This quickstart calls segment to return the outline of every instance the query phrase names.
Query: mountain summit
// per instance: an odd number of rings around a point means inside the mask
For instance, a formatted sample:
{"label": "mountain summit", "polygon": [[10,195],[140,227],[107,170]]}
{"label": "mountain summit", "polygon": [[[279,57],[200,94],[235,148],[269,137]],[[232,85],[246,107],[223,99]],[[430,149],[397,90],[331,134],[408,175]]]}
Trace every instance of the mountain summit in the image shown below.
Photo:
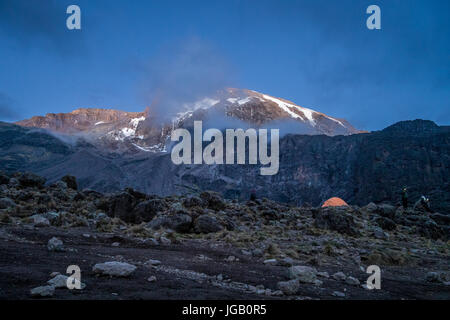
{"label": "mountain summit", "polygon": [[354,134],[360,132],[344,119],[334,118],[317,111],[299,106],[287,100],[260,93],[253,90],[228,88],[208,97],[192,102],[181,103],[179,109],[168,119],[158,119],[153,112],[151,107],[142,112],[128,112],[108,109],[86,108],[81,108],[68,113],[48,114],[44,116],[35,116],[29,119],[16,122],[19,126],[40,128],[63,134],[80,135],[95,143],[100,144],[110,150],[121,152],[164,152],[172,130],[182,127],[187,128],[191,127],[194,120],[209,121],[210,126],[216,127],[221,125],[235,127],[258,127],[265,126],[273,128],[287,128],[288,133],[296,133],[313,135],[324,134],[329,136]]}

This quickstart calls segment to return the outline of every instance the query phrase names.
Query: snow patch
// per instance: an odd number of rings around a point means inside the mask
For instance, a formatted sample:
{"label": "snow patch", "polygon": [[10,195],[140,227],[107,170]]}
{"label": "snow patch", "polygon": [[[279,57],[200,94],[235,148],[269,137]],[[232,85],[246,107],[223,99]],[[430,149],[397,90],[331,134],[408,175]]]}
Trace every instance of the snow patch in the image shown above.
{"label": "snow patch", "polygon": [[303,114],[311,124],[311,125],[315,126],[316,125],[315,121],[313,117],[313,113],[318,113],[313,110],[285,102],[281,100],[264,94],[263,97],[266,99],[276,103],[281,109],[288,113],[291,117],[296,118],[302,118],[301,116],[296,113],[292,111],[292,109],[296,109],[302,112]]}

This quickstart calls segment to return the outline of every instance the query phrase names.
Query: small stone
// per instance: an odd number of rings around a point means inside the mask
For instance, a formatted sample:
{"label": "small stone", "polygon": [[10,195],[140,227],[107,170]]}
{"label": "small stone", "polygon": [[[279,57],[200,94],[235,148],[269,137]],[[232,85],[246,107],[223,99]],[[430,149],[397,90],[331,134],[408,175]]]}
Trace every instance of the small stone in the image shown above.
{"label": "small stone", "polygon": [[323,283],[324,282],[318,279],[317,279],[313,281],[314,285],[319,286],[321,286]]}
{"label": "small stone", "polygon": [[333,296],[340,297],[345,297],[345,293],[338,291],[334,291],[332,294]]}
{"label": "small stone", "polygon": [[148,259],[150,260],[147,260],[145,264],[149,265],[156,266],[161,264],[161,261],[153,259]]}
{"label": "small stone", "polygon": [[347,277],[346,276],[343,272],[338,272],[332,275],[332,277],[333,279],[341,281],[345,281]]}
{"label": "small stone", "polygon": [[30,293],[32,297],[52,297],[54,293],[55,288],[53,286],[49,285],[47,286],[42,286],[31,289]]}
{"label": "small stone", "polygon": [[275,265],[277,264],[277,260],[275,259],[266,259],[268,260],[264,260],[264,264],[269,265]]}
{"label": "small stone", "polygon": [[156,282],[157,278],[155,276],[151,276],[146,280],[149,282]]}
{"label": "small stone", "polygon": [[318,276],[325,278],[329,278],[329,276],[328,272],[318,272],[317,275]]}
{"label": "small stone", "polygon": [[253,256],[258,257],[264,256],[263,255],[263,250],[258,248],[256,250],[255,248],[252,252]]}
{"label": "small stone", "polygon": [[47,247],[49,251],[55,251],[59,252],[64,251],[64,249],[63,242],[59,239],[55,237],[52,237],[48,242]]}
{"label": "small stone", "polygon": [[293,259],[289,257],[284,257],[286,258],[283,258],[280,262],[281,265],[290,267],[291,266],[294,264],[294,260]]}
{"label": "small stone", "polygon": [[265,289],[259,289],[255,292],[259,295],[265,294]]}
{"label": "small stone", "polygon": [[284,293],[280,290],[276,290],[272,292],[272,295],[275,296],[282,296],[283,294]]}
{"label": "small stone", "polygon": [[165,245],[169,245],[171,244],[171,240],[163,236],[161,236],[160,239],[161,243]]}
{"label": "small stone", "polygon": [[120,243],[118,242],[114,242],[110,245],[113,247],[119,247],[120,245]]}
{"label": "small stone", "polygon": [[230,262],[234,262],[236,259],[236,257],[234,256],[227,256],[229,257],[225,258],[225,261]]}
{"label": "small stone", "polygon": [[345,281],[346,281],[346,283],[350,285],[354,285],[356,286],[360,285],[360,281],[357,279],[351,276],[347,277]]}

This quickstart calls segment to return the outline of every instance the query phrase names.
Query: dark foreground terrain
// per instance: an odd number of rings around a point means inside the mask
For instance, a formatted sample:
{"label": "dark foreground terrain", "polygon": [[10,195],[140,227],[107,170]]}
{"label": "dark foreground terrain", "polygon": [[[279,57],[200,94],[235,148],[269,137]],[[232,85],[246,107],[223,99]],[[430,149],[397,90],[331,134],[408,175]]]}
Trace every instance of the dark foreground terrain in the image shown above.
{"label": "dark foreground terrain", "polygon": [[[130,189],[114,194],[102,194],[88,190],[78,191],[75,178],[67,177],[51,186],[44,186],[45,180],[34,175],[17,173],[10,176],[0,174],[0,299],[322,299],[450,299],[449,223],[447,214],[426,212],[419,208],[405,210],[388,205],[370,204],[362,208],[353,206],[318,208],[298,208],[263,199],[241,203],[224,200],[218,194],[211,192],[172,197],[149,196]],[[81,270],[81,280],[85,287],[80,290],[70,290],[63,286],[46,284],[51,279],[65,274],[68,265],[78,265]],[[378,265],[381,269],[381,290],[369,290],[366,286],[368,265]],[[98,265],[109,261],[115,269],[103,270]],[[123,268],[127,274],[117,275]]]}

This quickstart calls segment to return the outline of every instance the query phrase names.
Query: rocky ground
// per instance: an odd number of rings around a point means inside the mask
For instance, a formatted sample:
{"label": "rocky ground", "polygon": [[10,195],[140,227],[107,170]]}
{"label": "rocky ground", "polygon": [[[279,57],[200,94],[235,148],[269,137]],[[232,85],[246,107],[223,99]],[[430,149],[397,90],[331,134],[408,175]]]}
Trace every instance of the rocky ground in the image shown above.
{"label": "rocky ground", "polygon": [[[18,173],[12,175],[0,174],[0,299],[32,299],[37,298],[60,299],[450,299],[449,212],[433,213],[411,209],[405,210],[388,205],[371,203],[364,207],[297,208],[264,199],[242,202],[224,200],[219,194],[212,192],[193,193],[182,196],[160,197],[143,194],[130,189],[114,194],[103,194],[90,190],[78,190],[75,178],[68,176],[52,185],[45,185],[45,180],[32,174]],[[66,271],[69,265],[78,265],[81,271],[82,289],[68,290],[66,284]],[[370,264],[381,267],[381,289],[368,290],[366,281],[370,275],[365,271]]]}

